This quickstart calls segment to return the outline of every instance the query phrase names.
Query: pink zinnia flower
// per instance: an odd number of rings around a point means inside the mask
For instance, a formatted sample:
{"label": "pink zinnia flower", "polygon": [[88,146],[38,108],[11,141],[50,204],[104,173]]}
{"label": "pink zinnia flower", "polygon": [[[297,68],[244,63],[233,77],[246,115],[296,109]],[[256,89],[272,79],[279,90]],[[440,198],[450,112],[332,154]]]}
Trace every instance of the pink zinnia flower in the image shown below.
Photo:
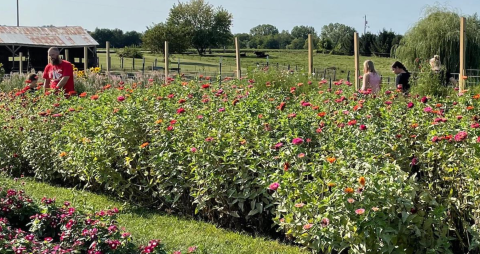
{"label": "pink zinnia flower", "polygon": [[385,104],[387,105],[391,105],[393,103],[390,101],[386,101]]}
{"label": "pink zinnia flower", "polygon": [[224,112],[225,110],[225,108],[222,108],[218,109],[218,112]]}
{"label": "pink zinnia flower", "polygon": [[269,189],[275,191],[279,188],[280,184],[277,182],[273,182],[275,183],[270,184]]}
{"label": "pink zinnia flower", "polygon": [[425,95],[423,98],[422,96],[421,102],[425,104],[426,103],[428,102],[428,99]]}
{"label": "pink zinnia flower", "polygon": [[460,132],[456,134],[454,138],[455,140],[455,141],[459,142],[464,140],[468,137],[468,133],[464,131],[460,131]]}
{"label": "pink zinnia flower", "polygon": [[118,96],[117,99],[117,101],[121,102],[125,100],[125,97],[123,96]]}
{"label": "pink zinnia flower", "polygon": [[185,109],[184,108],[180,108],[178,109],[177,110],[177,114],[180,114],[185,112]]}
{"label": "pink zinnia flower", "polygon": [[364,214],[365,210],[366,209],[358,209],[354,212],[359,215],[360,215]]}
{"label": "pink zinnia flower", "polygon": [[197,148],[193,147],[189,150],[193,153],[195,153],[197,150]]}
{"label": "pink zinnia flower", "polygon": [[359,129],[362,130],[366,130],[367,129],[366,125],[360,125]]}
{"label": "pink zinnia flower", "polygon": [[426,112],[427,113],[432,111],[432,108],[430,107],[426,107],[425,109],[424,107],[424,112]]}
{"label": "pink zinnia flower", "polygon": [[322,227],[325,227],[329,225],[329,219],[327,218],[323,218],[321,222]]}
{"label": "pink zinnia flower", "polygon": [[414,103],[410,102],[407,104],[407,108],[411,108],[414,107]]}
{"label": "pink zinnia flower", "polygon": [[280,149],[283,145],[284,144],[280,142],[276,144],[275,144],[274,148],[276,149]]}
{"label": "pink zinnia flower", "polygon": [[299,138],[295,138],[292,140],[292,144],[297,145],[299,145],[303,143],[305,141],[303,139]]}

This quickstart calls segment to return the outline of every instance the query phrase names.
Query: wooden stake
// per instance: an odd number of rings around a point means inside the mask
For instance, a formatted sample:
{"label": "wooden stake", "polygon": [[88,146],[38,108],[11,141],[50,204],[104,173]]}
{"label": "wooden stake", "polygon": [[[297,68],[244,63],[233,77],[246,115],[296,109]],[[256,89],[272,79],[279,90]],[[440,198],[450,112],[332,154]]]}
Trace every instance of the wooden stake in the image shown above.
{"label": "wooden stake", "polygon": [[166,84],[168,80],[169,70],[169,48],[168,41],[165,41],[165,64],[164,68],[165,72],[165,82]]}
{"label": "wooden stake", "polygon": [[313,39],[312,34],[308,34],[308,71],[309,75],[312,75],[313,71]]}
{"label": "wooden stake", "polygon": [[69,61],[69,49],[66,49],[64,50],[65,54],[65,60],[64,58],[65,61]]}
{"label": "wooden stake", "polygon": [[466,52],[465,44],[466,34],[465,29],[466,21],[465,17],[461,17],[460,22],[460,55],[459,84],[459,93],[463,93],[465,89],[465,82],[466,80],[464,78],[466,74],[465,71],[465,50]]}
{"label": "wooden stake", "polygon": [[84,47],[84,70],[85,72],[88,68],[88,47]]}
{"label": "wooden stake", "polygon": [[110,42],[108,41],[106,41],[106,72],[109,73],[111,69],[110,56]]}
{"label": "wooden stake", "polygon": [[23,53],[21,52],[19,52],[19,73],[22,74],[23,72]]}
{"label": "wooden stake", "polygon": [[360,74],[359,65],[359,39],[358,34],[356,31],[354,34],[354,52],[355,70],[355,89],[357,92],[360,88],[360,82],[359,78]]}
{"label": "wooden stake", "polygon": [[235,37],[235,41],[236,55],[237,77],[237,79],[241,79],[241,69],[240,52],[238,39],[239,38]]}

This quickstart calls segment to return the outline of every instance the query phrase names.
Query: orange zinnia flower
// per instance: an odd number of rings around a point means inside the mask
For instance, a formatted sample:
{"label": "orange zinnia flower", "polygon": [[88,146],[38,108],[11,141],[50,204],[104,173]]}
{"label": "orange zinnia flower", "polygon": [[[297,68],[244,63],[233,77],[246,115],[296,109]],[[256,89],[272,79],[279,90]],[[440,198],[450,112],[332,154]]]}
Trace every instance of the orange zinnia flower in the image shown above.
{"label": "orange zinnia flower", "polygon": [[82,93],[78,96],[82,97],[82,98],[87,96],[87,93],[85,92]]}
{"label": "orange zinnia flower", "polygon": [[350,194],[354,193],[354,192],[353,188],[347,187],[349,188],[345,188],[344,192],[345,190],[345,193]]}
{"label": "orange zinnia flower", "polygon": [[469,106],[468,105],[467,110],[473,110],[475,108],[473,106]]}
{"label": "orange zinnia flower", "polygon": [[337,186],[336,185],[336,184],[331,182],[330,181],[327,185],[329,188]]}
{"label": "orange zinnia flower", "polygon": [[415,129],[416,128],[420,125],[418,123],[414,123],[410,125],[412,126],[411,127]]}
{"label": "orange zinnia flower", "polygon": [[327,157],[327,161],[330,163],[334,163],[336,160],[337,159],[333,157],[329,157],[328,159]]}
{"label": "orange zinnia flower", "polygon": [[363,186],[365,186],[366,179],[364,178],[366,177],[360,177],[359,179],[359,183]]}
{"label": "orange zinnia flower", "polygon": [[440,108],[442,105],[443,104],[437,103],[436,106],[438,108]]}
{"label": "orange zinnia flower", "polygon": [[94,95],[90,97],[92,100],[96,100],[100,97],[98,95]]}
{"label": "orange zinnia flower", "polygon": [[67,153],[65,152],[61,152],[63,153],[59,153],[61,154],[58,156],[63,157],[67,156]]}
{"label": "orange zinnia flower", "polygon": [[473,99],[480,99],[480,94],[477,94],[473,96]]}
{"label": "orange zinnia flower", "polygon": [[142,144],[141,147],[142,148],[144,148],[150,144],[147,142],[146,142]]}
{"label": "orange zinnia flower", "polygon": [[158,120],[154,123],[159,124],[160,124],[164,121],[161,119]]}
{"label": "orange zinnia flower", "polygon": [[325,117],[326,116],[326,112],[321,112],[317,114],[319,115],[317,116],[321,117]]}

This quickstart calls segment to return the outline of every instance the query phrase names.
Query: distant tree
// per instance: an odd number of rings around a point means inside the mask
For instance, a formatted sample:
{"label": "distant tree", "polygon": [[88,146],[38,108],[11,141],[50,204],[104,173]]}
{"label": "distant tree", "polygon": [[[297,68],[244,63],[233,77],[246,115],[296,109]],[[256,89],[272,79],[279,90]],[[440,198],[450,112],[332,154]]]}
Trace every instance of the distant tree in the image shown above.
{"label": "distant tree", "polygon": [[360,53],[366,55],[371,55],[372,53],[372,49],[374,52],[374,45],[377,38],[377,35],[367,32],[360,37],[360,43],[359,47]]}
{"label": "distant tree", "polygon": [[321,50],[325,53],[327,51],[329,51],[333,49],[333,42],[328,38],[321,38],[317,44],[317,48]]}
{"label": "distant tree", "polygon": [[328,39],[332,42],[333,48],[334,53],[341,54],[347,54],[349,55],[353,53],[353,47],[354,33],[356,30],[352,27],[337,23],[331,23],[328,25],[323,26],[320,37],[323,39]]}
{"label": "distant tree", "polygon": [[280,50],[281,49],[286,49],[289,44],[291,43],[294,38],[292,36],[287,30],[283,30],[283,31],[276,35],[275,36],[275,37],[278,41]]}
{"label": "distant tree", "polygon": [[279,31],[275,26],[268,24],[263,24],[255,27],[250,30],[250,35],[254,37],[257,36],[262,36],[275,35],[279,33]]}
{"label": "distant tree", "polygon": [[267,49],[280,49],[280,44],[277,37],[274,35],[270,35],[268,36],[264,36],[266,37],[264,43],[263,42],[262,48]]}
{"label": "distant tree", "polygon": [[99,43],[99,47],[101,48],[105,48],[106,46],[106,42],[108,41],[112,41],[114,38],[114,34],[112,30],[103,28],[102,29],[98,28],[96,28],[91,34],[92,37]]}
{"label": "distant tree", "polygon": [[[251,38],[250,34],[246,33],[238,33],[240,34],[235,34],[234,37],[237,37],[240,45],[238,46],[241,48],[248,48],[249,46],[249,42],[251,39]],[[234,42],[232,44],[234,47]]]}
{"label": "distant tree", "polygon": [[384,29],[380,31],[374,43],[374,49],[375,53],[378,53],[382,55],[388,54],[388,56],[389,56],[393,43],[394,38],[395,40],[396,34],[392,31],[388,31]]}
{"label": "distant tree", "polygon": [[296,26],[292,29],[291,34],[294,38],[297,38],[308,39],[308,34],[312,34],[313,36],[317,37],[317,35],[315,29],[315,28],[308,26]]}
{"label": "distant tree", "polygon": [[131,46],[137,46],[141,45],[142,42],[141,37],[142,39],[142,34],[138,32],[134,31],[131,31],[124,33],[123,40],[123,45],[128,47]]}
{"label": "distant tree", "polygon": [[[430,59],[435,55],[439,55],[441,59],[441,63],[451,72],[458,72],[459,68],[460,54],[459,49],[460,37],[459,39],[460,14],[456,11],[440,7],[428,7],[424,15],[405,35],[395,53],[395,56],[399,58],[407,64],[413,64],[416,58],[425,59]],[[466,43],[468,46],[466,49],[466,67],[475,69],[480,67],[480,59],[478,56],[480,52],[480,19],[478,15],[463,15],[466,19]]]}
{"label": "distant tree", "polygon": [[230,29],[232,25],[232,15],[227,11],[220,7],[216,8],[203,0],[192,0],[187,3],[182,3],[180,2],[172,7],[167,22],[168,27],[176,27],[181,30],[186,32],[184,40],[189,41],[192,46],[197,50],[199,54],[204,54],[207,49],[224,45],[226,45],[231,41],[232,35]]}
{"label": "distant tree", "polygon": [[303,49],[305,44],[305,42],[306,40],[302,38],[296,38],[292,40],[291,45],[290,43],[287,47],[287,49]]}
{"label": "distant tree", "polygon": [[180,27],[170,26],[164,23],[160,23],[153,26],[148,27],[142,38],[143,46],[144,47],[155,53],[165,53],[164,49],[165,41],[169,41],[169,51],[172,53],[182,53],[191,46],[190,41],[186,40],[187,32]]}

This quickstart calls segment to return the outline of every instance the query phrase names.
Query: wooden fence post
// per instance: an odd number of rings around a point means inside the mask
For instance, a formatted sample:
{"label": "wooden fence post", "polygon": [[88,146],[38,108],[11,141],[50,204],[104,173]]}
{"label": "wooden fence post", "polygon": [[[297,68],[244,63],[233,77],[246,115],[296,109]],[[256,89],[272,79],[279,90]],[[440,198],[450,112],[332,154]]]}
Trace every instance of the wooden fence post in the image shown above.
{"label": "wooden fence post", "polygon": [[168,80],[169,70],[169,48],[168,41],[165,41],[165,64],[164,68],[165,78],[165,82],[166,84]]}
{"label": "wooden fence post", "polygon": [[109,73],[111,69],[110,56],[110,42],[108,41],[106,41],[106,72]]}
{"label": "wooden fence post", "polygon": [[312,75],[313,71],[313,39],[312,34],[308,34],[308,74],[311,75]]}
{"label": "wooden fence post", "polygon": [[465,89],[465,81],[466,76],[465,67],[465,41],[466,37],[465,26],[466,21],[465,17],[461,17],[460,24],[460,56],[459,85],[459,93],[463,93]]}
{"label": "wooden fence post", "polygon": [[359,39],[358,34],[356,31],[354,34],[354,49],[355,73],[355,89],[357,92],[360,88],[359,75],[360,77],[359,66]]}
{"label": "wooden fence post", "polygon": [[84,47],[84,70],[85,72],[88,68],[88,47]]}
{"label": "wooden fence post", "polygon": [[238,39],[239,38],[235,37],[235,41],[236,55],[236,59],[237,75],[237,79],[241,79],[241,69],[240,52]]}
{"label": "wooden fence post", "polygon": [[23,53],[21,52],[19,52],[19,73],[22,74],[23,72]]}

